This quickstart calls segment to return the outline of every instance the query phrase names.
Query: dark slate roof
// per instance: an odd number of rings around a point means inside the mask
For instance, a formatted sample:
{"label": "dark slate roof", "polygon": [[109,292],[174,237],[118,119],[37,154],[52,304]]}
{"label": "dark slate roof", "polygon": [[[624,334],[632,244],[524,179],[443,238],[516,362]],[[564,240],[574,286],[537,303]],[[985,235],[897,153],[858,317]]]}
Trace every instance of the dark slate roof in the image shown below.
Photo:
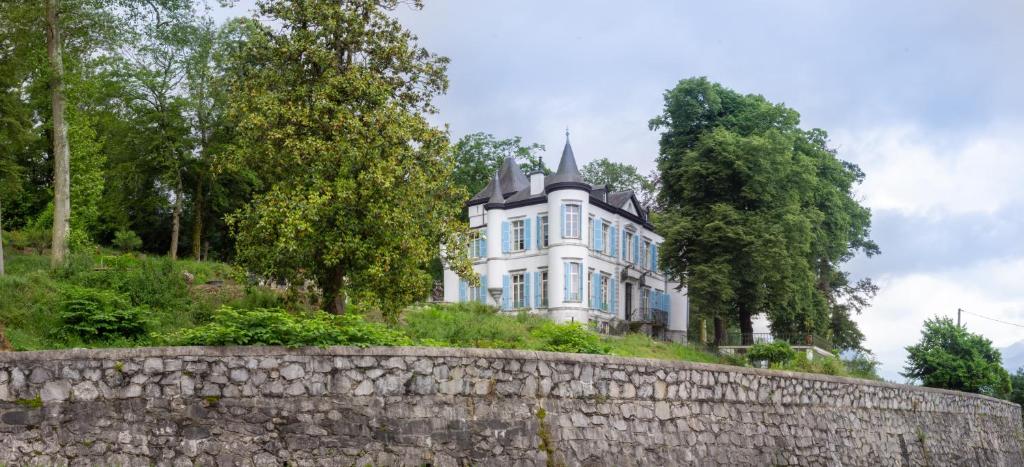
{"label": "dark slate roof", "polygon": [[519,191],[530,186],[529,180],[522,171],[519,165],[510,157],[505,159],[499,172],[501,185],[503,194],[508,195]]}
{"label": "dark slate roof", "polygon": [[488,187],[492,188],[488,197],[487,206],[489,207],[493,205],[502,205],[504,202],[504,196],[503,191],[499,189],[501,185],[498,174],[497,172]]}
{"label": "dark slate roof", "polygon": [[632,190],[625,190],[623,191],[616,191],[608,193],[607,200],[608,204],[620,208],[625,206],[628,201],[630,201],[633,196]]}
{"label": "dark slate roof", "polygon": [[589,188],[589,184],[585,183],[581,174],[578,169],[567,133],[566,136],[566,142],[561,157],[557,171],[545,179],[545,188],[555,184],[578,184],[585,188]]}

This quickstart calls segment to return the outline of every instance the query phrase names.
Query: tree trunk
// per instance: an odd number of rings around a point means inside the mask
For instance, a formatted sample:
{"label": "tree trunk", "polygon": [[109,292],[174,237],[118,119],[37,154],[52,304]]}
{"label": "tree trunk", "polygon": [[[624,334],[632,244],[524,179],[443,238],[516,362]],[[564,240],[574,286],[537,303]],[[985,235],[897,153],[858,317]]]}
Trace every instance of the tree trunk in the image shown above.
{"label": "tree trunk", "polygon": [[323,309],[328,312],[339,315],[344,315],[346,306],[344,288],[344,272],[341,266],[335,266],[322,288],[323,292]]}
{"label": "tree trunk", "polygon": [[173,212],[172,229],[171,242],[169,254],[172,260],[177,260],[177,255],[180,225],[180,221],[182,206],[182,187],[180,175],[179,174],[177,185],[175,204],[175,207]]}
{"label": "tree trunk", "polygon": [[2,212],[2,205],[0,205],[0,276],[5,276],[5,260],[3,246],[3,235]]}
{"label": "tree trunk", "polygon": [[724,319],[721,317],[716,316],[714,319],[714,345],[717,346],[726,345],[726,327]]}
{"label": "tree trunk", "polygon": [[47,37],[47,51],[52,73],[50,86],[52,106],[54,174],[54,215],[52,231],[51,267],[63,266],[68,253],[68,245],[70,209],[70,194],[69,153],[67,129],[65,121],[65,102],[63,76],[62,49],[59,22],[59,0],[47,0],[46,7]]}
{"label": "tree trunk", "polygon": [[209,240],[204,240],[203,245],[203,249],[202,260],[205,261],[209,260],[209,250],[210,244]]}
{"label": "tree trunk", "polygon": [[204,175],[198,177],[193,210],[194,208],[194,216],[192,238],[192,253],[195,260],[202,261],[201,249],[202,243],[203,217],[203,205],[204,201],[203,192],[203,181]]}
{"label": "tree trunk", "polygon": [[747,306],[741,304],[739,307],[739,316],[741,336],[741,341],[742,345],[752,345],[754,341],[753,337],[752,314]]}

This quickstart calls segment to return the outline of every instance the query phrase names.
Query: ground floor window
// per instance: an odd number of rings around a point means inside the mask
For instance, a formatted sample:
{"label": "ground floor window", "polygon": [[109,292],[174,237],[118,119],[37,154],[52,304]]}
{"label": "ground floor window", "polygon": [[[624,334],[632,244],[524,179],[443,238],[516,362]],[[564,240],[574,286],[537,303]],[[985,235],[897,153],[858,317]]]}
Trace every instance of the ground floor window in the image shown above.
{"label": "ground floor window", "polygon": [[520,272],[511,274],[512,296],[512,308],[525,308],[525,294],[524,273]]}
{"label": "ground floor window", "polygon": [[600,278],[600,308],[605,311],[609,311],[610,301],[610,276],[601,273]]}
{"label": "ground floor window", "polygon": [[540,272],[540,293],[539,302],[538,307],[548,307],[548,273],[546,270]]}
{"label": "ground floor window", "polygon": [[582,264],[577,262],[569,262],[567,265],[567,278],[565,292],[566,301],[577,302],[582,302],[581,291],[582,287],[581,286]]}

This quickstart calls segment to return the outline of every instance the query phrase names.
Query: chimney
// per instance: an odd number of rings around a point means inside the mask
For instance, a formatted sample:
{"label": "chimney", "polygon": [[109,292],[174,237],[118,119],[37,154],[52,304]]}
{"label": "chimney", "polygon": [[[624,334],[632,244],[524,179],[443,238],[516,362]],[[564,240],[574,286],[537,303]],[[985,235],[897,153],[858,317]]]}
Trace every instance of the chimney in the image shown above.
{"label": "chimney", "polygon": [[543,193],[544,189],[544,173],[540,170],[529,173],[530,187],[530,194],[531,196]]}

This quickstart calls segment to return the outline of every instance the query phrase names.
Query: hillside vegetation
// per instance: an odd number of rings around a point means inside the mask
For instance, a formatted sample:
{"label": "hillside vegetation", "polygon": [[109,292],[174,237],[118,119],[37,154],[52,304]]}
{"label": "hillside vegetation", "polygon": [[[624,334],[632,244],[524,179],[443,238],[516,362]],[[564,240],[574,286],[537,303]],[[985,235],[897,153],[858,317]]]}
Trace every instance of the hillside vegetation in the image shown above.
{"label": "hillside vegetation", "polygon": [[[644,335],[603,336],[578,324],[557,324],[541,316],[524,313],[513,315],[496,313],[493,308],[475,303],[417,305],[404,310],[399,321],[388,323],[378,317],[396,315],[377,311],[340,316],[324,313],[296,296],[248,282],[239,270],[218,262],[172,261],[166,258],[106,251],[93,255],[74,255],[66,269],[50,270],[47,257],[31,254],[11,254],[8,275],[0,278],[0,323],[13,350],[172,345],[247,345],[326,346],[330,345],[385,346],[404,345],[517,349],[599,354],[738,365],[746,365],[742,359],[720,355],[696,346],[656,341]],[[787,370],[870,377],[870,373],[852,373],[837,360],[806,361],[789,359],[777,366]]]}

